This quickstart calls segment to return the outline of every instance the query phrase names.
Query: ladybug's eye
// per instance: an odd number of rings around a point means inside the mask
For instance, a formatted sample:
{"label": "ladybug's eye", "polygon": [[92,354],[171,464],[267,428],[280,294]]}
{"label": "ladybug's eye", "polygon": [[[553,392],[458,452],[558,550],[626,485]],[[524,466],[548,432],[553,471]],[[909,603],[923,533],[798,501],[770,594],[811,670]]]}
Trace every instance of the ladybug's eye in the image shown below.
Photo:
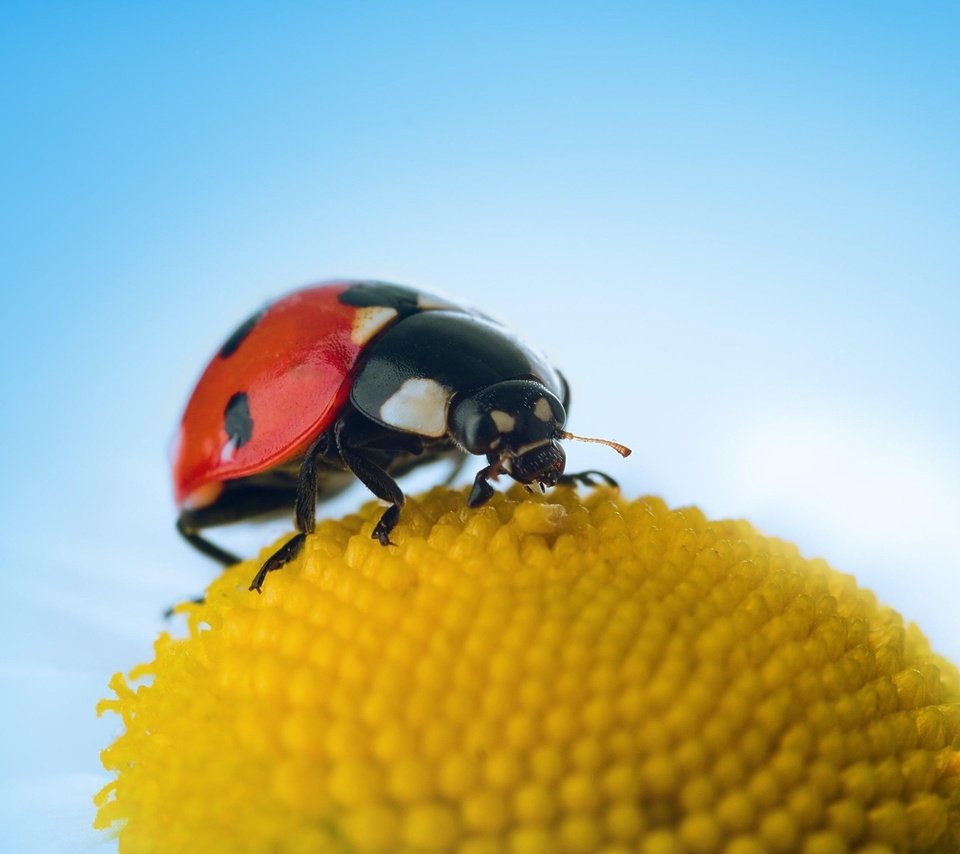
{"label": "ladybug's eye", "polygon": [[472,444],[486,452],[494,448],[500,436],[500,432],[497,427],[493,419],[488,415],[476,419],[472,432]]}
{"label": "ladybug's eye", "polygon": [[482,455],[494,450],[501,433],[496,421],[482,401],[474,397],[468,397],[456,403],[452,408],[449,419],[451,432],[468,452]]}

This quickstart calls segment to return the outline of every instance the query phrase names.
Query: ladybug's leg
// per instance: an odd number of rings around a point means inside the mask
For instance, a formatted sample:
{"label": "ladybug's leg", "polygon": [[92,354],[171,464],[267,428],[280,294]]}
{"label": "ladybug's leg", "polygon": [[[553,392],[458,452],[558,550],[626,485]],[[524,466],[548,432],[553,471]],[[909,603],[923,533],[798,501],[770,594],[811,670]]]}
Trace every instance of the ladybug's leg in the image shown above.
{"label": "ladybug's leg", "polygon": [[203,529],[227,524],[255,516],[272,513],[288,505],[293,491],[282,486],[259,484],[247,480],[228,482],[216,502],[208,506],[183,510],[177,519],[176,526],[179,533],[192,545],[205,555],[227,566],[240,562],[239,557],[209,541],[198,533]]}
{"label": "ladybug's leg", "polygon": [[331,438],[328,434],[324,433],[310,446],[300,466],[298,479],[295,509],[295,523],[298,531],[305,533],[313,533],[315,529],[318,486],[318,458],[327,456],[331,448],[332,442]]}
{"label": "ladybug's leg", "polygon": [[388,537],[399,520],[400,510],[405,500],[404,494],[394,479],[385,471],[357,450],[349,445],[347,437],[350,433],[349,418],[343,418],[337,422],[334,432],[338,452],[342,461],[357,478],[378,498],[390,502],[392,506],[385,510],[371,536],[383,545],[393,544]]}
{"label": "ladybug's leg", "polygon": [[494,453],[488,453],[487,458],[489,465],[477,472],[472,489],[467,499],[467,507],[476,508],[486,503],[493,496],[495,491],[489,484],[489,480],[497,481],[503,469],[503,460]]}
{"label": "ladybug's leg", "polygon": [[494,474],[493,465],[482,468],[476,475],[473,486],[467,500],[468,507],[475,508],[484,504],[494,495],[494,489],[490,485],[487,479]]}
{"label": "ladybug's leg", "polygon": [[192,510],[182,511],[176,522],[177,531],[194,547],[203,554],[227,566],[240,562],[240,558],[232,553],[218,546],[201,536],[197,531],[204,526],[197,523],[195,518],[198,511]]}
{"label": "ladybug's leg", "polygon": [[295,559],[302,549],[308,535],[315,531],[315,515],[318,486],[317,479],[317,459],[329,451],[329,437],[323,433],[308,449],[300,466],[296,493],[295,514],[295,522],[298,532],[272,555],[261,567],[248,588],[260,592],[267,574],[281,568],[286,564]]}
{"label": "ladybug's leg", "polygon": [[595,478],[600,478],[608,486],[616,488],[619,486],[616,480],[602,472],[594,470],[588,470],[581,472],[562,475],[558,480],[558,485],[574,486],[578,483],[588,486],[597,486],[599,484]]}
{"label": "ladybug's leg", "polygon": [[252,581],[248,589],[260,593],[267,574],[281,568],[297,557],[304,545],[307,534],[301,531],[295,535],[273,554],[261,567]]}

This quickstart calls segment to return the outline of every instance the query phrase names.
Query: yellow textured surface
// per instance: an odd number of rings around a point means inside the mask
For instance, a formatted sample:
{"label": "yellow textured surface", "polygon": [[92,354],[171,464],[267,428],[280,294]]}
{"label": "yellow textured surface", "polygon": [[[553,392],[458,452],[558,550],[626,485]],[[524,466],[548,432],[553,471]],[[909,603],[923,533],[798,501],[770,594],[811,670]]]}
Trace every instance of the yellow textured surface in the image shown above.
{"label": "yellow textured surface", "polygon": [[671,511],[658,499],[627,500],[606,489],[585,495],[559,488],[540,498],[515,489],[475,512],[464,508],[464,494],[440,489],[408,502],[392,548],[369,539],[379,506],[318,527],[298,562],[268,577],[262,596],[246,591],[258,562],[235,566],[210,586],[205,605],[188,607],[189,637],[157,639],[155,661],[136,670],[110,682],[116,697],[100,705],[122,715],[124,732],[101,758],[118,777],[98,795],[98,827],[114,827],[123,852],[361,851],[566,852],[879,854],[896,851],[960,852],[960,679],[954,668],[931,653],[922,635],[847,577],[738,521],[710,522],[694,509]]}

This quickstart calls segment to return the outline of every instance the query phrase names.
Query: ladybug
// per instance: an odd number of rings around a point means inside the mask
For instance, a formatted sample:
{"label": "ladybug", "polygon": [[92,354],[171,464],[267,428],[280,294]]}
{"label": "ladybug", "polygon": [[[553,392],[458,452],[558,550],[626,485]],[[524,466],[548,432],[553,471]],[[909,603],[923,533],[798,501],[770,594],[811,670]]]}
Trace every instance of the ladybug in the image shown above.
{"label": "ladybug", "polygon": [[[285,295],[250,316],[224,342],[203,373],[186,406],[173,452],[173,476],[179,534],[203,553],[229,566],[240,559],[202,536],[202,529],[293,507],[297,533],[264,563],[249,587],[259,592],[267,574],[295,558],[314,529],[317,500],[332,497],[357,479],[388,504],[371,536],[388,546],[405,498],[394,478],[422,464],[444,457],[464,461],[467,453],[484,456],[487,464],[477,472],[467,503],[471,508],[484,504],[494,494],[489,482],[502,474],[542,490],[560,483],[592,483],[597,471],[565,476],[565,453],[557,440],[578,438],[564,431],[570,391],[564,378],[540,353],[485,316],[412,288],[375,281],[342,281],[311,286]],[[631,452],[619,443],[589,439],[609,445],[625,456]]]}

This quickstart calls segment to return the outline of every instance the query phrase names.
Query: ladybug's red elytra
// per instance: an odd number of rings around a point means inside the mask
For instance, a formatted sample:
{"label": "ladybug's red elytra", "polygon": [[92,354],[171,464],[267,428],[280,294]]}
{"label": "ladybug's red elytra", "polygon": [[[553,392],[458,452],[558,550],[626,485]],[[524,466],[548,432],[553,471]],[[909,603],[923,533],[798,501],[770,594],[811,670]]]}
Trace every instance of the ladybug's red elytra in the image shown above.
{"label": "ladybug's red elytra", "polygon": [[[372,535],[387,546],[405,498],[394,477],[443,456],[463,462],[468,454],[485,455],[487,463],[477,474],[467,504],[478,507],[494,494],[489,482],[504,473],[523,484],[545,489],[561,483],[593,483],[592,475],[613,482],[599,471],[565,475],[565,455],[558,439],[580,438],[564,431],[569,392],[565,379],[540,353],[485,316],[412,288],[379,282],[344,281],[311,286],[285,295],[251,316],[230,335],[204,371],[187,404],[174,448],[173,475],[179,532],[201,552],[227,565],[240,560],[199,534],[205,528],[293,508],[297,533],[264,563],[249,587],[259,591],[267,574],[296,557],[315,525],[316,505],[358,479],[376,496],[389,503]],[[589,439],[609,445],[626,457],[631,451],[616,442]]]}

